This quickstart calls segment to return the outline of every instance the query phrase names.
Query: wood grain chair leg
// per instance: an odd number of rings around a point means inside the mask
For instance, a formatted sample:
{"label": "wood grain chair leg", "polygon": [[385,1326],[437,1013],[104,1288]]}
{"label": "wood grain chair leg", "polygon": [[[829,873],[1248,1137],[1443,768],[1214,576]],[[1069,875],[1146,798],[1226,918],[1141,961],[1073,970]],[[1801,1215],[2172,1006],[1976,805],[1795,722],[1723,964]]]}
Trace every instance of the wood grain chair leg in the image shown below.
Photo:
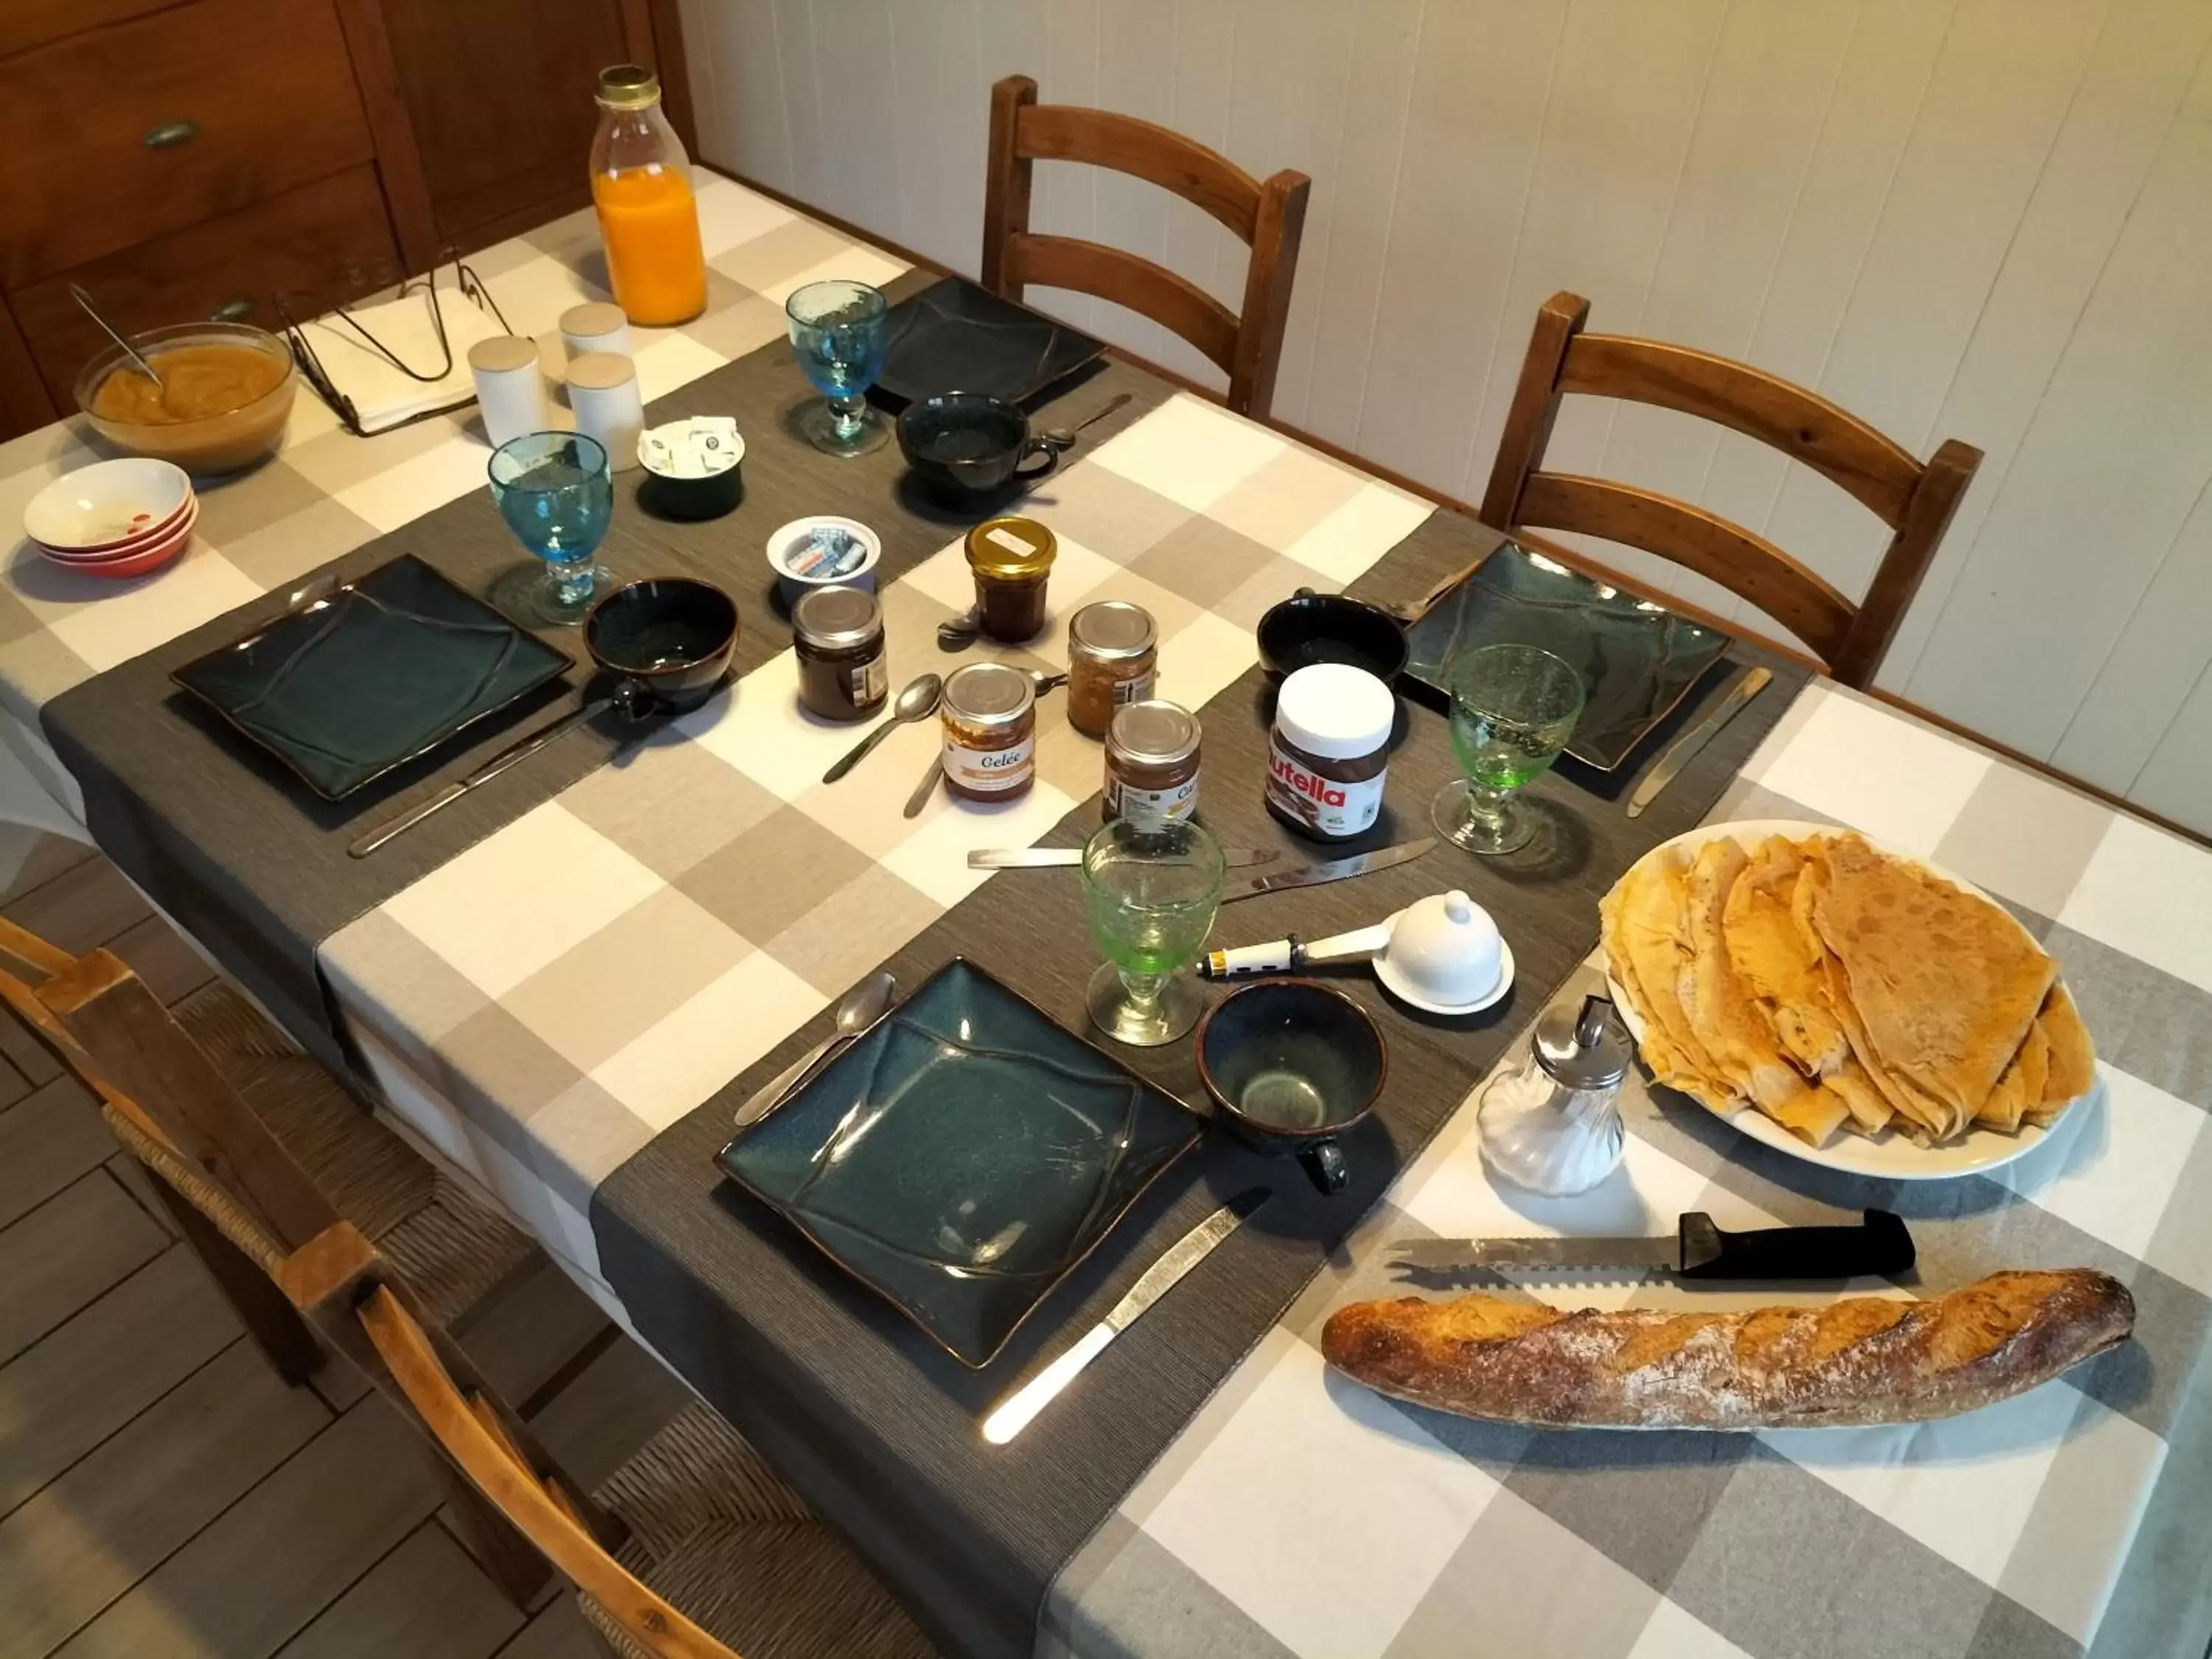
{"label": "wood grain chair leg", "polygon": [[165,1181],[155,1177],[148,1183],[189,1247],[197,1255],[276,1374],[290,1387],[302,1386],[324,1363],[325,1351],[311,1328],[267,1273]]}
{"label": "wood grain chair leg", "polygon": [[544,1556],[485,1498],[468,1477],[440,1454],[435,1457],[451,1508],[454,1529],[478,1565],[503,1596],[520,1611],[530,1613],[553,1579],[553,1569]]}

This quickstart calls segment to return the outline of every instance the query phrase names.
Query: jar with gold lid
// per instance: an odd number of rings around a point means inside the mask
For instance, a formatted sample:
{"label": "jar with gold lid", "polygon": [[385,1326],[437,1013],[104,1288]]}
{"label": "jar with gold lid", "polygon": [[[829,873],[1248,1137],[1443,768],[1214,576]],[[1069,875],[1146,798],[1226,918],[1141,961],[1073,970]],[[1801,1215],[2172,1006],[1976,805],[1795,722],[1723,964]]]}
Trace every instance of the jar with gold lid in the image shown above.
{"label": "jar with gold lid", "polygon": [[798,669],[799,702],[809,712],[832,720],[856,720],[878,710],[885,702],[888,686],[884,629],[876,597],[860,589],[821,586],[805,593],[793,610],[793,644]]}
{"label": "jar with gold lid", "polygon": [[982,633],[1004,643],[1020,643],[1034,638],[1045,626],[1047,580],[1057,551],[1056,538],[1048,527],[1032,519],[1009,515],[986,520],[971,529],[965,539],[966,556],[975,581],[978,623]]}
{"label": "jar with gold lid", "polygon": [[1036,764],[1036,684],[1027,672],[999,662],[976,662],[958,668],[945,680],[939,708],[942,729],[941,764],[947,788],[955,795],[980,801],[1008,800],[1026,793],[1034,785]]}
{"label": "jar with gold lid", "polygon": [[1102,817],[1109,822],[1117,817],[1151,823],[1188,819],[1195,812],[1200,771],[1201,725],[1192,713],[1169,701],[1153,700],[1127,704],[1115,714],[1106,740]]}
{"label": "jar with gold lid", "polygon": [[1147,611],[1127,600],[1107,600],[1084,606],[1070,617],[1068,640],[1068,719],[1074,729],[1093,738],[1103,738],[1119,708],[1149,699],[1154,684],[1158,638],[1155,621]]}

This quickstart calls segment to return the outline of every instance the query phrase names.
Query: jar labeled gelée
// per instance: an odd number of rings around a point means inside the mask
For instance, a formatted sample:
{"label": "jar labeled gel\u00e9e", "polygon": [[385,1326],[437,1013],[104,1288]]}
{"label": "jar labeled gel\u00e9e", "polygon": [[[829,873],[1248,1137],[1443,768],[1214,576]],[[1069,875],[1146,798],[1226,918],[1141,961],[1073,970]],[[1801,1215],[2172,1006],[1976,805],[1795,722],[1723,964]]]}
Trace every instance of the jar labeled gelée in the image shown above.
{"label": "jar labeled gel\u00e9e", "polygon": [[1035,684],[1027,672],[996,662],[978,662],[961,667],[945,679],[940,705],[942,728],[941,764],[947,788],[955,795],[983,801],[1010,799],[1028,791],[1034,782],[1036,761]]}
{"label": "jar labeled gel\u00e9e", "polygon": [[1200,725],[1194,714],[1170,702],[1154,700],[1127,704],[1115,714],[1106,740],[1102,815],[1107,821],[1123,817],[1139,823],[1187,819],[1195,812],[1200,771]]}
{"label": "jar labeled gel\u00e9e", "polygon": [[1150,613],[1133,602],[1109,599],[1079,609],[1069,620],[1067,706],[1069,722],[1077,731],[1094,738],[1104,738],[1120,708],[1148,700],[1153,690],[1157,657],[1157,627]]}
{"label": "jar labeled gel\u00e9e", "polygon": [[1279,690],[1272,737],[1265,800],[1270,813],[1295,831],[1321,841],[1346,841],[1372,829],[1380,812],[1396,708],[1395,697],[1383,680],[1364,670],[1341,663],[1309,665],[1285,677]]}
{"label": "jar labeled gel\u00e9e", "polygon": [[1052,530],[1034,520],[1016,516],[1002,516],[983,520],[969,532],[965,541],[966,555],[975,581],[978,621],[981,633],[1003,642],[1019,643],[1034,638],[1045,626],[1047,580],[1058,549]]}
{"label": "jar labeled gel\u00e9e", "polygon": [[877,599],[866,591],[827,586],[810,591],[800,599],[793,612],[794,653],[798,662],[799,701],[807,710],[825,720],[855,720],[878,710],[886,700],[888,682],[884,631]]}

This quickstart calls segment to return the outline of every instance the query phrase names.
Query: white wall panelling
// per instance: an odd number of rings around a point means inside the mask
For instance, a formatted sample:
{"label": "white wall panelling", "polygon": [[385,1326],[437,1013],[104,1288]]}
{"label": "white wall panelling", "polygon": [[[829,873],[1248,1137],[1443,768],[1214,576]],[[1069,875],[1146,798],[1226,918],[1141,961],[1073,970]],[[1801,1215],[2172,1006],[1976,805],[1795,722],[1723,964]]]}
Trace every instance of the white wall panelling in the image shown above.
{"label": "white wall panelling", "polygon": [[[1560,287],[1589,295],[1598,329],[1647,333],[1746,359],[1820,390],[1923,454],[1954,435],[1989,455],[1881,677],[1881,684],[2164,814],[2212,831],[2212,0],[683,0],[704,155],[962,270],[976,268],[988,85],[1010,71],[1035,75],[1047,100],[1097,104],[1162,121],[1224,151],[1257,175],[1296,166],[1315,181],[1274,413],[1457,496],[1480,497],[1536,305]],[[1559,460],[1697,500],[1770,536],[1850,592],[1862,590],[1885,537],[1844,494],[1759,447],[1671,414],[1571,399],[1554,440]],[[1237,305],[1243,250],[1206,215],[1136,181],[1041,163],[1035,205],[1038,228],[1108,240],[1157,258]],[[1101,301],[1039,290],[1036,301],[1141,354],[1219,386],[1204,360],[1154,325]],[[1626,549],[1600,555],[1751,627],[1759,623],[1717,586]]]}

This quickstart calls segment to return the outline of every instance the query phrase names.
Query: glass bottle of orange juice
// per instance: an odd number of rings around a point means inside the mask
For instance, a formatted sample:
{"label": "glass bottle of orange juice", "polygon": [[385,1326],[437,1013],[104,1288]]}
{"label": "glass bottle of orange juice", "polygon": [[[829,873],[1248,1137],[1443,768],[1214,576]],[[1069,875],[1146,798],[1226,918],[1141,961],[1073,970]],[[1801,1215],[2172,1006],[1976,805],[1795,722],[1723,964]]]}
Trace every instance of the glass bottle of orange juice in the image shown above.
{"label": "glass bottle of orange juice", "polygon": [[602,112],[590,155],[591,185],[615,300],[634,324],[649,326],[672,325],[698,315],[706,306],[705,266],[696,210],[685,151],[660,106],[660,88],[656,74],[636,64],[619,64],[601,71],[595,98]]}

